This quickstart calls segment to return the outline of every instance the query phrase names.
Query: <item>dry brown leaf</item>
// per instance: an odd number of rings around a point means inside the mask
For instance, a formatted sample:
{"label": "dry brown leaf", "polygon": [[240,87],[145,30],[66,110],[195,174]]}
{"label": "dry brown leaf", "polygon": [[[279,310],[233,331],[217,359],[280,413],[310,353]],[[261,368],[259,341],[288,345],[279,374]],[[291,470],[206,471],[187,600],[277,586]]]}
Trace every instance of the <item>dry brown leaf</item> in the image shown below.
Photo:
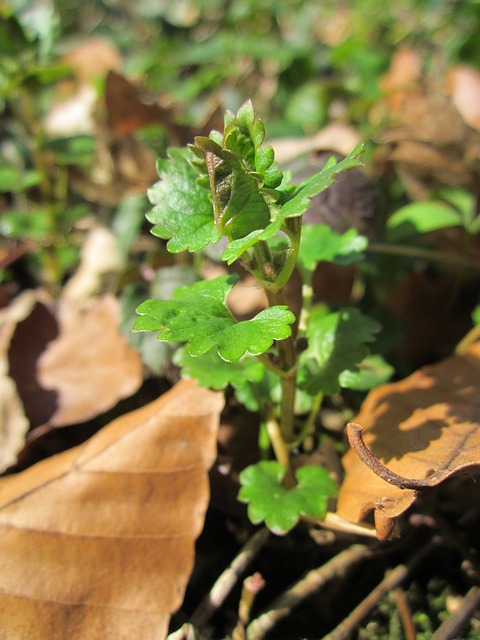
{"label": "dry brown leaf", "polygon": [[106,295],[101,298],[91,300],[82,306],[68,299],[62,301],[59,312],[59,326],[60,332],[57,338],[49,343],[38,364],[38,380],[44,389],[54,391],[57,395],[57,409],[48,421],[50,426],[60,426],[82,422],[103,412],[115,405],[120,399],[130,396],[138,389],[142,381],[142,364],[138,352],[129,346],[126,339],[118,330],[119,310],[119,302],[111,295]]}
{"label": "dry brown leaf", "polygon": [[[480,134],[469,126],[470,122],[464,118],[464,111],[458,109],[461,92],[463,101],[463,88],[455,88],[456,80],[445,81],[433,72],[429,75],[421,73],[422,60],[418,53],[410,49],[400,49],[392,58],[390,69],[383,79],[381,85],[385,93],[385,99],[377,102],[372,111],[371,118],[383,130],[379,137],[385,145],[377,151],[378,166],[393,164],[413,199],[427,198],[432,190],[444,186],[465,186],[475,189],[478,182],[480,142]],[[445,89],[451,84],[450,96]]]}
{"label": "dry brown leaf", "polygon": [[98,292],[106,289],[106,283],[110,280],[117,277],[122,268],[123,263],[118,241],[114,233],[106,227],[100,226],[95,226],[89,230],[82,246],[79,267],[63,288],[62,299],[66,299],[78,301],[84,300],[98,294]]}
{"label": "dry brown leaf", "polygon": [[[355,420],[364,428],[364,440],[369,450],[391,471],[406,478],[425,479],[431,476],[433,486],[462,471],[471,470],[480,465],[480,342],[461,355],[452,356],[435,365],[421,369],[402,381],[384,385],[370,392]],[[393,519],[405,511],[415,500],[417,492],[411,489],[402,489],[383,480],[361,461],[353,450],[349,450],[343,459],[346,475],[340,491],[337,510],[337,516],[356,523],[363,522],[373,509],[378,537],[385,537],[389,535]]]}
{"label": "dry brown leaf", "polygon": [[476,69],[467,65],[457,65],[450,68],[447,73],[445,83],[446,90],[451,96],[456,107],[466,123],[473,128],[480,132],[480,72]]}
{"label": "dry brown leaf", "polygon": [[356,129],[349,125],[334,122],[325,127],[312,136],[300,138],[291,138],[279,139],[272,141],[276,160],[281,163],[286,163],[304,154],[320,151],[330,150],[347,156],[361,141],[360,135]]}
{"label": "dry brown leaf", "polygon": [[47,421],[55,407],[55,393],[47,391],[40,386],[37,375],[37,366],[39,358],[49,342],[53,340],[58,334],[58,326],[52,302],[49,296],[42,290],[30,290],[24,292],[15,298],[8,307],[2,310],[0,314],[0,353],[6,359],[5,374],[13,381],[16,391],[23,405],[23,409],[31,427],[35,427]]}
{"label": "dry brown leaf", "polygon": [[193,563],[194,541],[202,528],[209,497],[207,472],[214,460],[219,417],[223,404],[223,395],[197,387],[193,381],[182,381],[172,390],[151,404],[116,419],[83,445],[43,461],[21,473],[0,479],[0,551],[2,559],[0,582],[0,613],[2,636],[11,640],[79,640],[87,638],[107,640],[161,640],[165,637],[171,612],[180,606]]}

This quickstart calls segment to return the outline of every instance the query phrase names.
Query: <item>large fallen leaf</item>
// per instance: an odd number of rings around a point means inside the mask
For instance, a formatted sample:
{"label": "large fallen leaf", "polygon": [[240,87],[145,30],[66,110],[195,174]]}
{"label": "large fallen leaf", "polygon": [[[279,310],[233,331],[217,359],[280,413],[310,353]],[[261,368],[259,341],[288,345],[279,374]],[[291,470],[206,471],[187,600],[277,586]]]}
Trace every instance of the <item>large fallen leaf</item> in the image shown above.
{"label": "large fallen leaf", "polygon": [[48,459],[17,475],[5,477],[0,482],[0,551],[2,562],[0,581],[0,606],[1,636],[10,640],[80,640],[89,638],[107,640],[162,640],[166,634],[170,613],[180,606],[193,562],[194,542],[202,527],[209,496],[207,471],[215,458],[217,430],[224,397],[214,392],[198,388],[193,381],[184,381],[155,402],[115,420],[84,445]]}
{"label": "large fallen leaf", "polygon": [[[452,356],[433,366],[423,368],[407,378],[395,383],[383,385],[370,393],[354,421],[364,428],[364,441],[370,451],[391,471],[405,478],[426,480],[434,486],[455,474],[468,470],[473,473],[475,467],[480,466],[480,342],[461,355]],[[349,450],[343,460],[346,475],[339,494],[337,513],[342,518],[357,523],[364,522],[373,509],[378,537],[387,537],[392,527],[392,519],[403,513],[415,500],[418,491],[411,489],[402,489],[382,479],[363,463],[353,450]]]}
{"label": "large fallen leaf", "polygon": [[59,312],[59,326],[60,332],[57,338],[50,342],[38,362],[38,379],[43,388],[54,391],[57,395],[57,409],[48,421],[49,426],[60,426],[83,422],[111,408],[121,399],[132,395],[139,387],[142,381],[142,367],[139,353],[129,346],[126,339],[118,330],[119,316],[119,303],[111,294],[101,298],[93,299],[82,305],[68,299],[63,300]]}
{"label": "large fallen leaf", "polygon": [[[25,436],[29,426],[34,427],[47,421],[55,407],[56,394],[41,387],[37,375],[38,360],[48,344],[58,335],[58,325],[52,300],[43,290],[27,290],[14,299],[9,306],[0,311],[0,366],[4,380],[3,390],[7,395],[2,398],[2,412],[1,437],[6,448],[2,447],[0,472],[15,462],[17,453],[23,446]],[[11,421],[14,412],[19,419],[21,412],[27,420]],[[14,409],[17,402],[16,397],[21,405]],[[11,428],[15,423],[15,435]]]}

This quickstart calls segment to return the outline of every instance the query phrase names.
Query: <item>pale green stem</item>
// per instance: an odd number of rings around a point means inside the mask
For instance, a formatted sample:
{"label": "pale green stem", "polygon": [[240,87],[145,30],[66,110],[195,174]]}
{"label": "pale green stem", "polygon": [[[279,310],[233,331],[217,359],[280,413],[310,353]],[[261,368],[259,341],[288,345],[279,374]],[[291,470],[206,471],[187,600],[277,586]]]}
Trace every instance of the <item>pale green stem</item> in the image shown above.
{"label": "pale green stem", "polygon": [[455,349],[455,354],[460,355],[466,352],[469,347],[473,345],[476,341],[480,340],[480,325],[475,325],[464,337],[457,345]]}
{"label": "pale green stem", "polygon": [[[281,378],[282,397],[281,402],[281,413],[280,422],[284,439],[289,442],[293,439],[294,431],[294,410],[296,390],[296,358],[293,337],[289,336],[288,338],[277,342],[280,359],[280,367],[288,374]],[[266,290],[269,306],[272,306],[285,304],[282,291],[274,292]]]}
{"label": "pale green stem", "polygon": [[265,423],[275,456],[278,462],[289,471],[290,467],[289,453],[282,435],[279,423],[277,421],[274,417],[272,412],[268,411]]}
{"label": "pale green stem", "polygon": [[286,378],[290,376],[291,372],[282,369],[278,367],[270,360],[266,354],[259,354],[255,357],[257,357],[267,369],[277,376],[281,378]]}
{"label": "pale green stem", "polygon": [[480,270],[479,264],[470,258],[446,252],[417,247],[413,247],[404,245],[394,245],[378,243],[370,243],[365,251],[371,253],[388,254],[429,260],[451,265],[457,267],[463,268],[467,270]]}
{"label": "pale green stem", "polygon": [[294,448],[301,445],[309,435],[313,434],[315,430],[315,421],[317,417],[321,407],[323,401],[324,395],[321,391],[314,398],[312,407],[303,427],[300,433],[293,443],[291,443],[290,448]]}
{"label": "pale green stem", "polygon": [[298,332],[298,337],[305,337],[308,328],[313,298],[313,289],[311,279],[311,275],[302,273],[303,284],[302,285],[302,308],[299,319]]}

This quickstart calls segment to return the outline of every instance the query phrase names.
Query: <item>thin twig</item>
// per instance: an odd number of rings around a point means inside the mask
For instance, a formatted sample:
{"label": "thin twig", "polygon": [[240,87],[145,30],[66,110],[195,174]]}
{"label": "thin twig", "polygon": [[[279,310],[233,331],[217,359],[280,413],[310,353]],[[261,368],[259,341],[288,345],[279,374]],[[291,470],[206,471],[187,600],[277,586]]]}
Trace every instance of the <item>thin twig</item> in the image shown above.
{"label": "thin twig", "polygon": [[467,270],[479,271],[478,263],[469,256],[465,257],[461,255],[424,248],[401,245],[374,243],[370,243],[366,250],[369,253],[375,253],[400,256],[409,257],[447,264]]}
{"label": "thin twig", "polygon": [[405,637],[406,640],[416,640],[417,636],[415,626],[412,617],[411,609],[410,609],[404,589],[398,586],[395,590],[395,595],[398,613],[402,624]]}
{"label": "thin twig", "polygon": [[451,617],[444,621],[433,635],[431,640],[453,640],[457,637],[459,632],[466,624],[470,619],[475,611],[480,607],[480,588],[474,585],[468,592],[455,612]]}
{"label": "thin twig", "polygon": [[387,468],[367,447],[363,439],[362,434],[363,428],[358,424],[350,422],[347,426],[347,435],[350,445],[358,456],[374,473],[385,481],[402,489],[406,489],[419,490],[437,485],[445,476],[445,470],[438,471],[423,479],[417,479],[407,478],[396,473]]}
{"label": "thin twig", "polygon": [[372,550],[364,545],[354,545],[340,553],[322,566],[307,573],[303,578],[282,594],[271,604],[270,609],[251,622],[247,629],[246,636],[248,640],[260,640],[281,620],[287,616],[309,596],[334,577],[344,574],[353,565],[372,556]]}
{"label": "thin twig", "polygon": [[193,626],[197,627],[201,627],[205,625],[216,610],[221,606],[228,595],[237,582],[239,577],[267,541],[270,535],[268,529],[262,528],[252,536],[240,551],[226,570],[222,573],[213,586],[209,593],[199,604],[192,615],[190,621]]}
{"label": "thin twig", "polygon": [[436,544],[436,538],[417,552],[406,565],[399,565],[387,573],[384,578],[369,594],[334,630],[323,638],[323,640],[348,640],[361,623],[387,593],[402,583],[412,572],[415,567],[432,551]]}

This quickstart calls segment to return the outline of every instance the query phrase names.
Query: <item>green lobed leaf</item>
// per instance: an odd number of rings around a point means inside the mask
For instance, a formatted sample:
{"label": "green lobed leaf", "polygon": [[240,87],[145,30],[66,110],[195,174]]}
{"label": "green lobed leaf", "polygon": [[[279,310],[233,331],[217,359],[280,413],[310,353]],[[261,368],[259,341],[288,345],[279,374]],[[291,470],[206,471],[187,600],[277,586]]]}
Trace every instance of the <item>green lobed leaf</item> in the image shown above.
{"label": "green lobed leaf", "polygon": [[381,329],[378,322],[362,314],[356,309],[344,309],[334,313],[322,314],[318,310],[314,309],[311,315],[309,327],[307,331],[308,348],[300,355],[299,386],[312,395],[322,392],[327,395],[332,395],[338,392],[340,388],[340,375],[347,370],[354,370],[369,354],[369,350],[365,343],[372,342],[376,333]]}
{"label": "green lobed leaf", "polygon": [[171,300],[147,300],[136,309],[139,316],[133,326],[133,331],[158,331],[160,340],[176,342],[186,342],[191,355],[198,356],[212,349],[216,349],[222,358],[229,362],[237,361],[246,353],[257,355],[266,352],[275,340],[286,339],[291,333],[290,325],[295,321],[295,317],[286,306],[276,306],[265,309],[248,321],[237,322],[232,316],[225,302],[228,293],[238,279],[236,276],[222,276],[211,280],[198,282],[175,291]]}
{"label": "green lobed leaf", "polygon": [[388,241],[397,242],[411,239],[419,235],[431,232],[436,230],[454,226],[462,225],[462,217],[460,213],[451,206],[442,201],[423,201],[409,204],[397,210],[388,220],[386,224],[386,233]]}
{"label": "green lobed leaf", "polygon": [[329,160],[320,172],[312,176],[300,184],[291,198],[282,206],[281,213],[282,218],[296,217],[304,214],[309,206],[311,198],[317,195],[335,182],[336,176],[341,172],[351,168],[362,166],[361,162],[358,158],[364,150],[363,145],[358,145],[348,156],[338,163],[333,157]]}
{"label": "green lobed leaf", "polygon": [[193,357],[186,348],[180,348],[174,353],[173,362],[182,369],[182,376],[196,379],[203,386],[217,390],[224,389],[229,385],[240,386],[252,381],[260,381],[264,374],[264,367],[258,359],[250,356],[245,356],[236,362],[225,362],[214,349],[199,356]]}
{"label": "green lobed leaf", "polygon": [[156,206],[147,216],[148,220],[155,225],[152,230],[153,234],[163,239],[168,239],[167,247],[170,252],[175,253],[187,250],[191,252],[199,251],[211,243],[215,243],[221,236],[214,223],[213,208],[207,191],[196,182],[198,174],[190,162],[192,155],[190,150],[185,148],[170,148],[168,152],[169,159],[158,161],[158,169],[161,180],[154,185],[148,192],[149,200]]}
{"label": "green lobed leaf", "polygon": [[315,518],[322,518],[326,513],[328,498],[337,494],[337,487],[335,483],[329,476],[327,471],[321,467],[311,465],[302,467],[295,472],[298,483],[295,487],[288,489],[283,486],[283,481],[285,474],[285,469],[277,461],[262,461],[244,469],[239,476],[241,487],[237,498],[242,502],[248,503],[248,514],[251,521],[255,524],[265,521],[266,526],[276,534],[281,535],[286,533],[295,526],[301,516],[307,516]]}
{"label": "green lobed leaf", "polygon": [[321,261],[332,262],[337,264],[348,265],[363,258],[363,252],[366,248],[368,244],[368,239],[364,236],[360,235],[355,229],[350,229],[342,234],[338,234],[327,225],[321,224],[316,225],[303,225],[299,252],[297,260],[300,268],[309,271],[313,271],[317,263]]}
{"label": "green lobed leaf", "polygon": [[380,355],[376,354],[372,354],[367,356],[353,369],[343,371],[339,377],[339,383],[342,388],[347,388],[362,391],[367,391],[387,382],[394,372],[394,368]]}

